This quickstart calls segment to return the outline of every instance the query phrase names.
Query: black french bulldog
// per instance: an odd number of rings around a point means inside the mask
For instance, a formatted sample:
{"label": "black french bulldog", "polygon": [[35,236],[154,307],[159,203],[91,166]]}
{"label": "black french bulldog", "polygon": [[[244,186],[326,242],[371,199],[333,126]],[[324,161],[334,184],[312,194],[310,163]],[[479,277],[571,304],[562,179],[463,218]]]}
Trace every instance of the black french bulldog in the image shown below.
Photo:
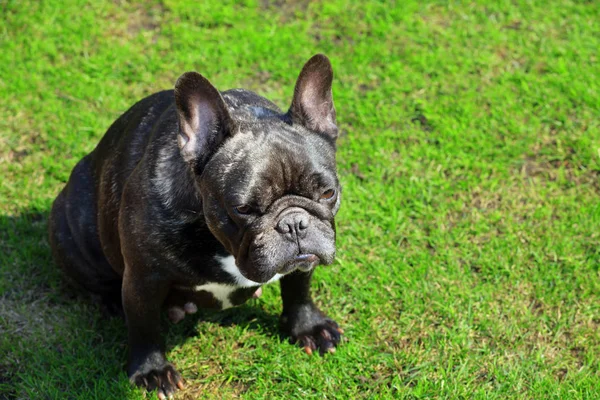
{"label": "black french bulldog", "polygon": [[171,395],[184,384],[180,375],[166,359],[160,329],[160,313],[164,306],[175,323],[199,307],[225,308],[242,303],[261,292],[261,285],[280,279],[283,304],[281,328],[308,351],[333,352],[343,330],[323,314],[312,301],[308,288],[315,265],[332,263],[335,255],[335,216],[340,206],[340,186],[336,173],[335,154],[338,131],[331,89],[333,74],[329,59],[317,54],[304,65],[296,84],[290,111],[283,114],[276,105],[248,90],[236,89],[220,93],[206,78],[195,72],[184,73],[176,82],[175,89],[156,93],[137,103],[113,123],[96,148],[75,166],[68,182],[53,204],[48,228],[54,258],[70,279],[101,299],[107,307],[124,311],[129,335],[128,373],[132,383],[157,391],[160,398]]}

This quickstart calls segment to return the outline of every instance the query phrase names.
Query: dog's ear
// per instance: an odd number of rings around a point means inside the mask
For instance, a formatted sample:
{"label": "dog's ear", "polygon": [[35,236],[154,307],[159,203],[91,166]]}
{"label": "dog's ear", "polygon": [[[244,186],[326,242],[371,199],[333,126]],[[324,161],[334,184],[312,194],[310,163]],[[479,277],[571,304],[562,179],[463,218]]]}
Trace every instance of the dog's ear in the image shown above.
{"label": "dog's ear", "polygon": [[227,136],[231,135],[234,129],[232,120],[228,112],[224,101],[217,89],[203,76],[195,72],[185,72],[177,81],[175,85],[175,98],[179,119],[179,129],[178,142],[182,156],[187,162],[192,164],[196,167],[203,167],[208,160]]}
{"label": "dog's ear", "polygon": [[327,135],[333,139],[336,139],[338,135],[338,129],[336,123],[336,114],[333,101],[332,92],[333,71],[330,61],[325,55],[317,54],[310,59],[304,66],[296,82],[292,104],[288,113],[294,123],[298,123],[311,130]]}

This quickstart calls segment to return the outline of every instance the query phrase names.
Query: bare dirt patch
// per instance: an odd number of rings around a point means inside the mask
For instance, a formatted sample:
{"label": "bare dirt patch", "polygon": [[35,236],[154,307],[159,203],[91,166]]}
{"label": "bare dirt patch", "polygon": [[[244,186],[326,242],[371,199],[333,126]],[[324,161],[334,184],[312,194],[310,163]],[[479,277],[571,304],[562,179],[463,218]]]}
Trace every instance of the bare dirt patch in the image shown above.
{"label": "bare dirt patch", "polygon": [[261,8],[264,10],[272,11],[280,15],[280,22],[284,23],[292,21],[299,13],[306,13],[311,2],[310,0],[261,0]]}
{"label": "bare dirt patch", "polygon": [[167,11],[166,7],[161,2],[157,2],[147,7],[140,7],[131,11],[128,27],[128,31],[133,34],[137,34],[143,31],[157,31],[160,27],[162,17]]}
{"label": "bare dirt patch", "polygon": [[532,148],[532,153],[526,156],[520,166],[520,175],[527,178],[537,178],[543,181],[548,181],[553,182],[562,177],[569,183],[579,186],[588,185],[592,187],[596,192],[600,193],[600,169],[596,169],[581,163],[578,159],[576,150],[572,146],[562,144],[551,135],[544,138]]}

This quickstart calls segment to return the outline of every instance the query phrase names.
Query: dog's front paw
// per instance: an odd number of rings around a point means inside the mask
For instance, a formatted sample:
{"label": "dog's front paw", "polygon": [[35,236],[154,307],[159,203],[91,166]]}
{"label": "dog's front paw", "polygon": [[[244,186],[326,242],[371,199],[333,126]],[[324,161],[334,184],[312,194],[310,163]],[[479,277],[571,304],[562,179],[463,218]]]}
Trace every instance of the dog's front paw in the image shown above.
{"label": "dog's front paw", "polygon": [[328,353],[334,353],[337,345],[340,342],[343,331],[336,322],[326,317],[314,304],[307,304],[284,312],[281,317],[281,322],[282,328],[290,337],[292,343],[296,343],[303,347],[306,353],[310,355],[318,349],[321,355]]}
{"label": "dog's front paw", "polygon": [[183,389],[184,385],[183,380],[172,364],[165,362],[163,365],[156,367],[141,368],[130,377],[130,381],[139,387],[143,387],[150,391],[156,390],[159,399],[164,400],[162,399],[172,398],[175,392],[179,389]]}

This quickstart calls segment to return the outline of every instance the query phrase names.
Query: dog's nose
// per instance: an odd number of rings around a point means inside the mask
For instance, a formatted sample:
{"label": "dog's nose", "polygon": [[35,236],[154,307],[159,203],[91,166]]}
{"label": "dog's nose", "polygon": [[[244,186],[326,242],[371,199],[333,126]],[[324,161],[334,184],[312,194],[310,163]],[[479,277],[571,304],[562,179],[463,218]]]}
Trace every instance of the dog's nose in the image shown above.
{"label": "dog's nose", "polygon": [[301,239],[305,237],[309,226],[309,222],[308,215],[304,213],[298,212],[294,212],[285,215],[281,218],[276,227],[277,231],[284,235],[284,236],[290,240],[295,241],[299,238]]}

